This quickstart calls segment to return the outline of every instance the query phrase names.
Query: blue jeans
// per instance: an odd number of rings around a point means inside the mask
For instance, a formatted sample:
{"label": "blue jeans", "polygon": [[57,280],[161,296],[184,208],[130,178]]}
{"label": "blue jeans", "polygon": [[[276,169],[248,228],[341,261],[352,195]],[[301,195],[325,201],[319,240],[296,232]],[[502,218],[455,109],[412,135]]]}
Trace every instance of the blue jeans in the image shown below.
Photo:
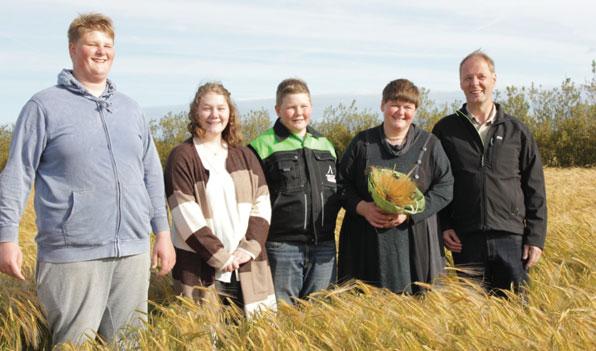
{"label": "blue jeans", "polygon": [[336,282],[336,247],[335,240],[330,240],[316,245],[307,243],[289,242],[267,242],[266,246],[277,300],[292,303],[295,298],[303,298],[316,291],[326,289],[332,284]]}
{"label": "blue jeans", "polygon": [[524,285],[528,282],[528,276],[522,259],[523,247],[523,236],[500,231],[490,231],[484,232],[480,231],[459,235],[462,245],[462,252],[453,254],[454,262],[457,268],[463,269],[458,275],[480,281],[487,291],[502,297],[501,289],[505,290],[513,288],[515,292],[523,292]]}

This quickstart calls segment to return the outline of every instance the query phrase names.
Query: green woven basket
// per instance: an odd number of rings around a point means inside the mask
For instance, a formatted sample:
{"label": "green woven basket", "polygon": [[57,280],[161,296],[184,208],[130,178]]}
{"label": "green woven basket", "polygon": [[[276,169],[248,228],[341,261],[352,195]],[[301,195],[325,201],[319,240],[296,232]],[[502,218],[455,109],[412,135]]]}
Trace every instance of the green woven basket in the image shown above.
{"label": "green woven basket", "polygon": [[[410,214],[410,215],[422,212],[425,207],[425,198],[417,187],[415,191],[411,196],[412,198],[412,203],[401,207],[387,200],[375,190],[373,171],[370,171],[368,177],[368,190],[371,195],[374,202],[381,210],[387,213],[395,214],[399,213],[404,214]],[[389,169],[376,168],[376,172],[389,172],[396,178],[406,177],[408,175]]]}

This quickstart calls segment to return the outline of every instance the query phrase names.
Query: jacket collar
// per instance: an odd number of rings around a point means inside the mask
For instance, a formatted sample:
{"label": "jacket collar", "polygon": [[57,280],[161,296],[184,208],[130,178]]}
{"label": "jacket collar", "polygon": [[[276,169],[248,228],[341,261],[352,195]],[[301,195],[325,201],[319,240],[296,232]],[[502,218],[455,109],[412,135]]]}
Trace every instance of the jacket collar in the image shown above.
{"label": "jacket collar", "polygon": [[[279,138],[283,140],[290,136],[292,134],[287,127],[285,127],[281,121],[279,117],[275,122],[273,128],[275,135]],[[309,125],[308,127],[307,125],[307,134],[311,134],[312,136],[317,138],[322,136],[322,134],[321,134]]]}
{"label": "jacket collar", "polygon": [[[503,123],[508,117],[504,112],[504,110],[500,104],[495,102],[494,105],[495,105],[496,113],[495,117],[492,123],[495,124]],[[466,116],[460,116],[463,118],[467,118],[468,114],[467,107],[467,103],[464,103],[460,109],[459,112],[464,114]]]}

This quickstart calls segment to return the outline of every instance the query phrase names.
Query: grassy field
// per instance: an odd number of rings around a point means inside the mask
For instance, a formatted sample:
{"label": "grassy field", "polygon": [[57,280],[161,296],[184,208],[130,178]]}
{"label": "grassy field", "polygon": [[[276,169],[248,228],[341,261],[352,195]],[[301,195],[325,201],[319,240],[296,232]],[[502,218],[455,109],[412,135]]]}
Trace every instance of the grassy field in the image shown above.
{"label": "grassy field", "polygon": [[[152,279],[150,320],[147,330],[141,332],[135,343],[123,347],[150,350],[201,350],[215,347],[231,350],[251,349],[256,350],[567,350],[596,350],[596,248],[594,244],[596,203],[596,169],[546,169],[549,218],[549,225],[546,249],[542,260],[531,272],[532,284],[529,291],[529,304],[524,304],[515,297],[505,300],[487,296],[475,286],[460,282],[451,274],[437,287],[421,298],[397,295],[356,283],[320,293],[297,307],[282,305],[277,315],[264,315],[251,322],[223,323],[222,318],[233,317],[237,311],[226,311],[224,317],[213,314],[210,310],[174,296],[168,279]],[[47,349],[47,331],[36,301],[33,279],[35,266],[34,215],[30,205],[21,225],[21,242],[25,255],[25,282],[19,282],[0,275],[0,350],[28,349]],[[97,343],[87,343],[85,349],[112,349]]]}

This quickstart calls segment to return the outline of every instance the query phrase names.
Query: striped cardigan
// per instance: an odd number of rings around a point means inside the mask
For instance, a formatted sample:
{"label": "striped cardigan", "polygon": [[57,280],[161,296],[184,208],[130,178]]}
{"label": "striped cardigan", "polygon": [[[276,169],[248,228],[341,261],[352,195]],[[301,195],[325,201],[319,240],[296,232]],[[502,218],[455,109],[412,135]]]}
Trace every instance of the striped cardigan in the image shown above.
{"label": "striped cardigan", "polygon": [[[193,286],[209,286],[214,283],[215,271],[221,269],[232,255],[226,251],[222,243],[214,234],[211,227],[213,215],[207,201],[205,188],[209,178],[209,170],[205,170],[191,138],[173,149],[168,159],[165,171],[165,185],[168,204],[171,211],[173,239],[177,255],[177,261],[173,271],[173,277],[184,285]],[[229,147],[226,168],[234,182],[239,214],[247,229],[244,237],[238,246],[251,253],[255,258],[244,264],[238,269],[242,294],[247,314],[265,305],[271,307],[275,305],[275,298],[270,269],[265,248],[269,227],[271,212],[269,193],[265,178],[259,162],[253,153],[247,147]]]}

